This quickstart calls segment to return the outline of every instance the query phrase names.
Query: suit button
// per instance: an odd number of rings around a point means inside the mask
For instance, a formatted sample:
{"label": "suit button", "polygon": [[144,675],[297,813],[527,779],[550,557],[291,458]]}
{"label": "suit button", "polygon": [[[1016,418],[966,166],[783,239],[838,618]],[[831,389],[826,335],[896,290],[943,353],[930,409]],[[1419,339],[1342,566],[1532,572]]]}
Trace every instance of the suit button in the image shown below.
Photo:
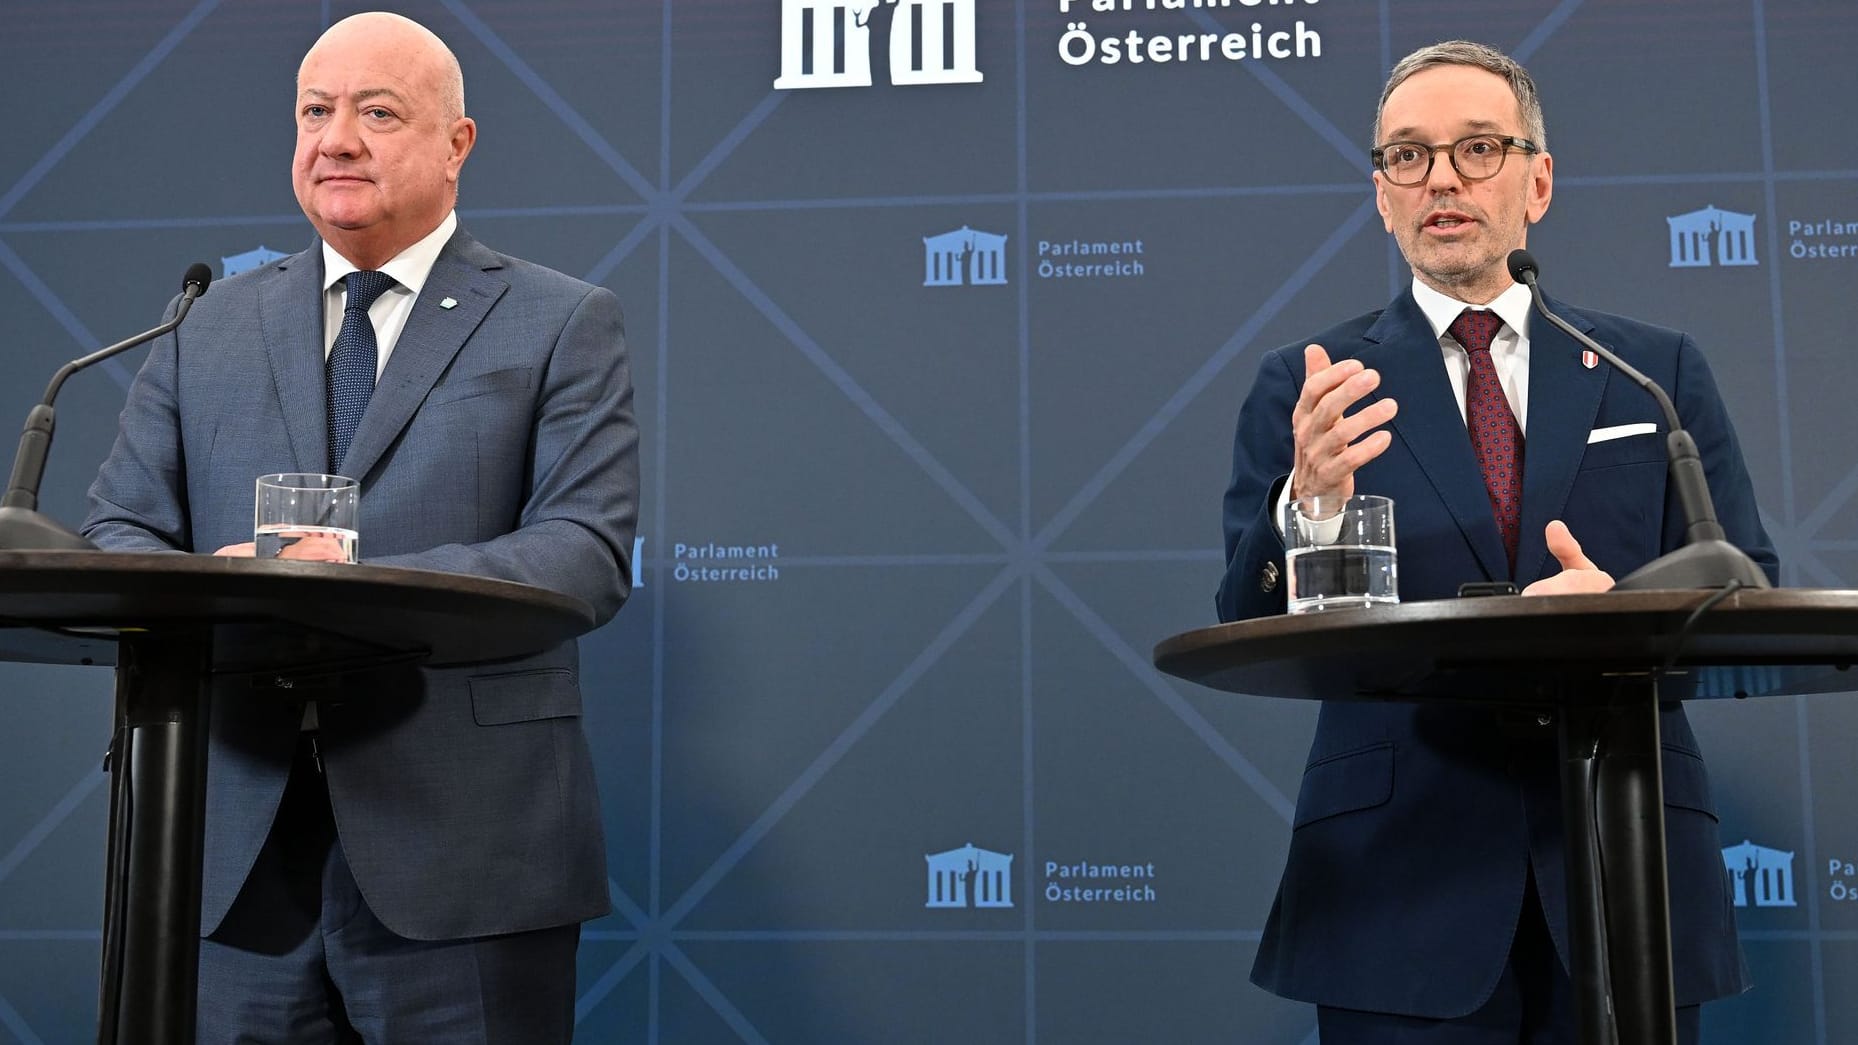
{"label": "suit button", "polygon": [[1263,568],[1260,586],[1262,592],[1269,593],[1275,590],[1280,576],[1278,565],[1274,562],[1267,562]]}

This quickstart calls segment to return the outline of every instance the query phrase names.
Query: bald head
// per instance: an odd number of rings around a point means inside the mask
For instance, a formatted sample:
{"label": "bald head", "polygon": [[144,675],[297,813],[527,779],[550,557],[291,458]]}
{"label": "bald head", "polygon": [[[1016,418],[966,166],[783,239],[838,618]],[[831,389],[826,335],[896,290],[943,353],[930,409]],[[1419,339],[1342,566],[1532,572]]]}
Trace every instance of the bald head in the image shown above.
{"label": "bald head", "polygon": [[406,68],[429,78],[447,120],[465,116],[463,75],[458,60],[443,40],[424,26],[406,17],[388,12],[365,12],[342,19],[327,29],[305,56],[304,66],[325,47],[349,49],[362,48],[376,49],[407,63]]}
{"label": "bald head", "polygon": [[475,122],[464,115],[462,75],[457,58],[432,31],[400,15],[377,12],[354,15],[331,26],[306,53],[298,72],[297,141],[292,178],[301,207],[327,243],[359,268],[375,269],[438,227],[455,205],[459,172],[475,141]]}

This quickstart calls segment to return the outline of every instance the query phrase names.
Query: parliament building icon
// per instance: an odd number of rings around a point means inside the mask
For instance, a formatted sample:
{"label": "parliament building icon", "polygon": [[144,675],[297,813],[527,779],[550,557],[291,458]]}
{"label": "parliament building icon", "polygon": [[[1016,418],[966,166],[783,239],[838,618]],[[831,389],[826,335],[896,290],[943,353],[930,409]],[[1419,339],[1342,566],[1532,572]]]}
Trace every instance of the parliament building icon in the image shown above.
{"label": "parliament building icon", "polygon": [[925,856],[928,876],[925,906],[929,908],[1011,908],[1011,855],[984,850],[969,843],[959,848]]}
{"label": "parliament building icon", "polygon": [[1754,248],[1754,215],[1723,210],[1712,205],[1695,211],[1667,218],[1670,234],[1670,267],[1707,267],[1713,264],[1725,266],[1753,266],[1758,264]]}
{"label": "parliament building icon", "polygon": [[1793,868],[1794,853],[1762,847],[1745,840],[1742,844],[1723,849],[1722,853],[1735,907],[1795,907]]}
{"label": "parliament building icon", "polygon": [[[782,0],[781,31],[781,73],[773,82],[774,89],[792,89],[872,86],[874,63],[886,64],[890,83],[900,85],[981,83],[984,75],[976,68],[976,0]],[[886,50],[873,56],[874,41]]]}
{"label": "parliament building icon", "polygon": [[965,225],[958,229],[924,238],[924,286],[995,285],[1006,284],[1006,236],[976,230]]}
{"label": "parliament building icon", "polygon": [[222,256],[222,278],[233,276],[245,271],[263,266],[271,261],[289,256],[284,253],[271,250],[260,244],[257,248],[229,256]]}

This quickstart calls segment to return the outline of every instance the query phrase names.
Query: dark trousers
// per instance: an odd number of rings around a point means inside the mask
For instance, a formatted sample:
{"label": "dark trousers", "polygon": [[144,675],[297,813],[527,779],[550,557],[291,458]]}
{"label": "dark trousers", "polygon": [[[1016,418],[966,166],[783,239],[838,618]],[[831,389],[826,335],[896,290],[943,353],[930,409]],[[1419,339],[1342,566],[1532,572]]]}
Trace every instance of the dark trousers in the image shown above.
{"label": "dark trousers", "polygon": [[357,888],[337,837],[326,788],[306,735],[267,842],[221,927],[202,941],[197,1040],[204,1045],[341,1045],[419,1042],[423,1045],[567,1045],[573,1035],[578,924],[502,936],[440,941],[410,941],[382,926]]}
{"label": "dark trousers", "polygon": [[[1489,1000],[1477,1010],[1461,1018],[1438,1020],[1324,1007],[1318,1007],[1319,1040],[1325,1045],[1577,1045],[1572,981],[1555,950],[1531,874],[1509,960]],[[1679,1045],[1696,1045],[1700,1035],[1699,1006],[1683,1006],[1676,1010]]]}

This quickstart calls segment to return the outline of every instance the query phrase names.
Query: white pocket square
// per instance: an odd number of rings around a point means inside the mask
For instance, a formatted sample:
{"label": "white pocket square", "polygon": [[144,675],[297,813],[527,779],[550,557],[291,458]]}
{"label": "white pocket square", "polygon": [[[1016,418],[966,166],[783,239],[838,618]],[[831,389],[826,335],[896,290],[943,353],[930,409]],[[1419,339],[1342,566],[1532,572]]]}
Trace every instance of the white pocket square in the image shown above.
{"label": "white pocket square", "polygon": [[1655,422],[1643,422],[1593,429],[1590,433],[1587,443],[1590,445],[1636,435],[1655,434],[1658,430]]}

